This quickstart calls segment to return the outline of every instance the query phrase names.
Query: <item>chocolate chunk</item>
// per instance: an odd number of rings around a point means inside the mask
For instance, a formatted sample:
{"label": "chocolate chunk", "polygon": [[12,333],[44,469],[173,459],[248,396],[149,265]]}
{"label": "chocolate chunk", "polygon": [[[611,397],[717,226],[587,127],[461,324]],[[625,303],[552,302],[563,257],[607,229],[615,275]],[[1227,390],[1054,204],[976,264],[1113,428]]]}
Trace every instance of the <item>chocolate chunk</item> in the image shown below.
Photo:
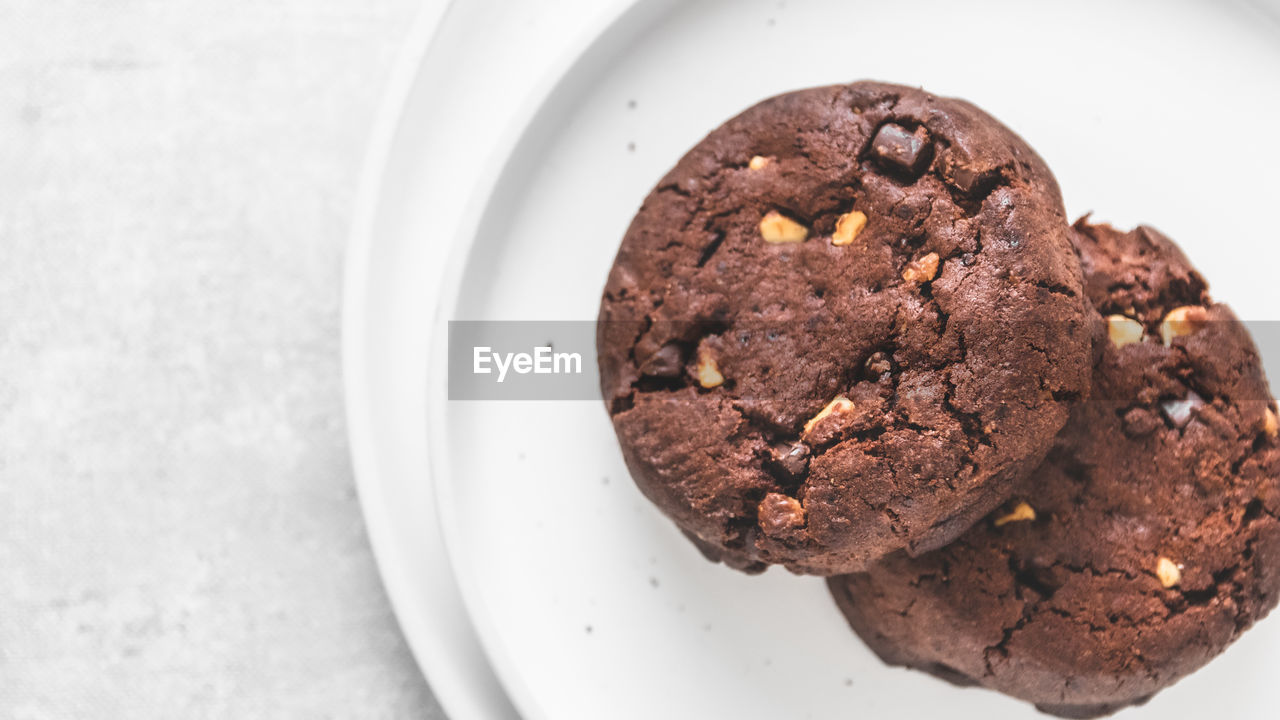
{"label": "chocolate chunk", "polygon": [[683,352],[679,345],[672,343],[663,346],[643,363],[640,369],[642,374],[647,376],[668,378],[677,377],[683,372],[684,363]]}
{"label": "chocolate chunk", "polygon": [[1196,409],[1204,404],[1203,399],[1193,391],[1189,391],[1185,399],[1165,401],[1161,405],[1161,409],[1177,428],[1185,428],[1190,421]]}
{"label": "chocolate chunk", "polygon": [[931,158],[928,134],[927,130],[921,125],[911,132],[900,125],[889,123],[882,126],[872,142],[871,151],[881,164],[896,173],[915,177],[922,172]]}
{"label": "chocolate chunk", "polygon": [[962,194],[974,198],[987,194],[999,181],[1001,176],[1000,169],[976,164],[953,149],[943,159],[942,177]]}
{"label": "chocolate chunk", "polygon": [[788,479],[796,479],[802,476],[807,472],[810,453],[809,447],[803,443],[788,444],[784,443],[772,447],[771,466]]}

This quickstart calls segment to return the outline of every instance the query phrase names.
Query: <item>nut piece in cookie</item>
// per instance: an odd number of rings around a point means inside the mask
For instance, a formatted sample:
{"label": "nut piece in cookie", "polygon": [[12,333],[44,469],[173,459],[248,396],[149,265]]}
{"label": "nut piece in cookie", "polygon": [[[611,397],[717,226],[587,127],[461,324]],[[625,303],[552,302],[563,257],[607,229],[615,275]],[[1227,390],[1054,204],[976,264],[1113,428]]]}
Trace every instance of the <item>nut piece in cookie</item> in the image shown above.
{"label": "nut piece in cookie", "polygon": [[1034,508],[1026,502],[1022,501],[1015,505],[1013,509],[1007,513],[996,517],[993,521],[993,525],[998,528],[1010,523],[1032,521],[1036,520],[1036,514]]}
{"label": "nut piece in cookie", "polygon": [[839,416],[851,414],[855,407],[853,402],[847,397],[840,395],[833,399],[817,414],[805,423],[801,437],[809,437],[825,419],[835,416],[838,420]]}
{"label": "nut piece in cookie", "polygon": [[757,155],[751,158],[748,163],[748,169],[755,171],[761,170],[769,166],[773,162],[771,158]]}
{"label": "nut piece in cookie", "polygon": [[1109,339],[1115,347],[1122,347],[1129,344],[1141,343],[1144,337],[1144,328],[1137,320],[1123,315],[1111,315],[1106,318]]}
{"label": "nut piece in cookie", "polygon": [[807,239],[809,231],[806,227],[786,216],[776,211],[768,211],[759,224],[759,231],[765,241],[771,243],[800,243]]}
{"label": "nut piece in cookie", "polygon": [[1205,308],[1198,306],[1182,306],[1169,311],[1164,318],[1159,328],[1162,340],[1165,346],[1170,346],[1174,338],[1192,335],[1202,329],[1208,320]]}
{"label": "nut piece in cookie", "polygon": [[1162,556],[1158,558],[1156,566],[1156,574],[1163,587],[1168,588],[1172,588],[1180,584],[1181,580],[1181,566],[1177,564],[1167,557]]}
{"label": "nut piece in cookie", "polygon": [[797,499],[778,493],[768,493],[758,506],[759,526],[766,535],[777,538],[785,538],[794,534],[805,526],[806,520],[806,513],[801,503]]}
{"label": "nut piece in cookie", "polygon": [[933,280],[939,269],[939,256],[932,252],[908,263],[902,273],[903,280],[909,283],[921,283]]}
{"label": "nut piece in cookie", "polygon": [[708,389],[717,387],[723,384],[724,378],[714,357],[704,349],[699,352],[698,362],[696,370],[699,383],[701,387]]}
{"label": "nut piece in cookie", "polygon": [[836,246],[846,246],[852,243],[866,226],[868,217],[863,213],[858,211],[851,211],[840,216],[837,221],[835,231],[832,237],[832,244]]}
{"label": "nut piece in cookie", "polygon": [[1273,439],[1280,435],[1280,423],[1275,412],[1271,409],[1267,408],[1264,413],[1263,430],[1268,437]]}

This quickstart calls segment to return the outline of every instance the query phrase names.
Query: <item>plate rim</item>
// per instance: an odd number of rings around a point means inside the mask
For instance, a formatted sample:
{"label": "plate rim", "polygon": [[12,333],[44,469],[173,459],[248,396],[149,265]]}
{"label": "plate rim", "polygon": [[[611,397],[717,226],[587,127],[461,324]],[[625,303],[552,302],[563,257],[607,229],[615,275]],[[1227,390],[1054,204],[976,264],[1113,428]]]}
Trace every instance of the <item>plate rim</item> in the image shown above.
{"label": "plate rim", "polygon": [[[515,152],[557,94],[572,86],[574,75],[586,56],[620,34],[635,36],[644,32],[652,23],[680,6],[682,0],[612,0],[576,37],[573,43],[556,55],[512,115],[484,165],[477,182],[471,187],[454,242],[445,261],[441,285],[436,290],[435,313],[429,333],[432,342],[428,358],[428,395],[447,398],[448,321],[454,318],[461,285],[477,234],[483,226],[486,212]],[[444,438],[447,402],[428,403],[427,440],[437,518],[446,550],[455,569],[454,578],[484,654],[515,707],[525,720],[550,720],[550,716],[537,700],[490,620],[491,613],[476,610],[485,606],[477,578],[459,561],[461,549],[457,547],[458,532],[449,530],[458,515],[450,483],[434,481],[449,465],[449,447]],[[629,21],[636,21],[635,27],[625,27]]]}
{"label": "plate rim", "polygon": [[[433,697],[449,718],[518,717],[508,701],[490,667],[459,663],[456,651],[470,649],[473,655],[482,652],[457,587],[438,524],[426,532],[438,549],[430,591],[436,610],[432,623],[420,609],[423,598],[408,569],[419,564],[407,562],[395,529],[398,523],[390,507],[374,437],[377,405],[366,379],[373,366],[369,355],[371,299],[369,293],[374,253],[378,246],[377,227],[394,149],[407,121],[410,101],[430,58],[430,53],[449,16],[461,5],[457,0],[422,0],[398,49],[367,139],[353,203],[351,226],[343,254],[340,342],[344,416],[355,490],[377,571],[398,626],[419,673],[426,679]],[[446,633],[431,632],[451,625],[462,636],[445,643]],[[429,303],[438,299],[438,293],[428,292]],[[433,503],[435,494],[428,492],[424,497]]]}

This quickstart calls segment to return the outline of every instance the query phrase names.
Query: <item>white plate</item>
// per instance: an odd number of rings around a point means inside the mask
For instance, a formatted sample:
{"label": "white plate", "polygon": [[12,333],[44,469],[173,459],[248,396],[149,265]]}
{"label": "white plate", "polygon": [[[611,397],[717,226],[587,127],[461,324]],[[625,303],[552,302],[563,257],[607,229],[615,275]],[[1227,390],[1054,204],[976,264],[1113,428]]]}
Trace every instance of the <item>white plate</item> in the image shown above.
{"label": "white plate", "polygon": [[[382,431],[411,435],[421,429],[422,398],[428,398],[427,448],[414,447],[422,462],[394,473],[360,468],[362,499],[381,492],[382,512],[370,511],[371,532],[402,622],[421,660],[430,612],[393,586],[449,585],[443,564],[414,556],[429,537],[378,538],[382,528],[427,523],[430,500],[422,497],[428,456],[451,563],[477,635],[521,714],[531,719],[693,717],[787,718],[938,714],[959,717],[1035,716],[1026,706],[983,691],[955,689],[916,673],[885,669],[851,636],[817,580],[774,572],[752,579],[706,563],[630,485],[602,406],[595,403],[445,403],[443,358],[446,319],[591,319],[616,245],[645,191],[684,151],[718,123],[762,97],[788,89],[871,76],[972,99],[1017,129],[1047,158],[1063,186],[1069,210],[1126,225],[1150,221],[1180,241],[1224,299],[1248,318],[1276,319],[1272,275],[1280,256],[1270,215],[1277,185],[1260,169],[1280,165],[1280,146],[1266,140],[1270,122],[1280,115],[1280,31],[1275,4],[1184,2],[1145,3],[895,2],[716,0],[682,4],[647,0],[601,33],[586,32],[579,61],[553,73],[554,86],[532,83],[520,53],[505,54],[504,80],[528,84],[542,100],[501,114],[509,130],[496,133],[493,118],[468,112],[431,146],[418,125],[440,122],[438,86],[422,85],[408,93],[421,112],[403,127],[390,155],[402,167],[371,214],[371,243],[391,250],[365,276],[380,291],[365,305],[366,317],[395,316],[362,353],[366,365],[350,386],[401,410],[392,418],[379,417],[375,402],[352,418],[365,425],[367,458],[392,452],[367,438]],[[1210,666],[1162,694],[1132,717],[1263,717],[1269,710],[1268,684],[1280,659],[1280,622],[1266,621]],[[443,53],[453,67],[467,67],[477,45],[489,50],[528,40],[472,36]],[[614,11],[564,17],[535,39],[554,45]],[[473,175],[461,177],[457,153],[491,145],[496,136],[498,158]],[[420,370],[428,337],[419,308],[441,303],[430,332],[433,363],[424,388]],[[437,207],[443,186],[474,190],[471,203]],[[441,664],[422,662],[438,691]],[[449,266],[432,263],[444,245],[453,251]],[[424,299],[425,291],[443,278],[442,294]]]}
{"label": "white plate", "polygon": [[[400,53],[370,144],[352,234],[345,261],[343,337],[345,396],[353,466],[370,539],[384,583],[407,640],[421,669],[428,674],[439,703],[455,718],[516,717],[485,659],[461,602],[434,515],[436,499],[424,477],[428,476],[423,405],[428,337],[418,329],[432,317],[416,315],[414,310],[430,308],[438,294],[423,259],[432,249],[403,235],[415,226],[404,220],[402,189],[424,190],[420,170],[422,155],[405,151],[415,140],[412,131],[425,114],[423,87],[435,82],[428,46],[439,28],[447,1],[426,2]],[[412,266],[420,271],[415,278],[401,273]]]}
{"label": "white plate", "polygon": [[[437,522],[435,497],[431,486],[425,407],[429,338],[444,264],[466,199],[490,162],[496,137],[510,136],[509,117],[544,94],[549,64],[614,7],[589,0],[525,0],[516,6],[496,0],[469,0],[449,6],[444,0],[427,0],[404,44],[370,143],[346,264],[344,283],[343,354],[347,415],[354,470],[369,535],[388,594],[410,647],[441,704],[454,720],[515,718],[515,712],[489,666],[463,606]],[[492,51],[503,46],[511,56]]]}

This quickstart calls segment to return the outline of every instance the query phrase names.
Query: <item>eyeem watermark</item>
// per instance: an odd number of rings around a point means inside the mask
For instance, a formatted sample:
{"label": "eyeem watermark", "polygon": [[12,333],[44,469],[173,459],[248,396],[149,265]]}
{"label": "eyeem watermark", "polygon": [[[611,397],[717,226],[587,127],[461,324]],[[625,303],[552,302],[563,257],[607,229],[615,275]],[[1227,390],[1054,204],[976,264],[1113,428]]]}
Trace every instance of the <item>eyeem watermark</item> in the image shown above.
{"label": "eyeem watermark", "polygon": [[[449,323],[448,392],[449,400],[541,400],[602,402],[596,347],[597,324],[592,321],[454,321]],[[638,392],[667,392],[689,387],[700,393],[731,384],[752,368],[741,363],[766,351],[775,356],[794,356],[798,365],[806,361],[799,338],[810,331],[806,325],[794,322],[766,323],[753,319],[721,318],[714,322],[699,321],[683,322],[614,321],[600,328],[603,337],[632,355],[615,359]],[[1183,334],[1202,344],[1208,339],[1228,348],[1242,341],[1236,334],[1246,330],[1256,345],[1268,376],[1280,378],[1280,321],[1261,320],[1215,328],[1211,323]],[[1196,378],[1187,379],[1187,393],[1168,392],[1157,408],[1168,421],[1179,427],[1220,393],[1212,383],[1197,391]],[[1134,344],[1168,345],[1189,342],[1176,333],[1167,336],[1160,330],[1137,322],[1113,323],[1107,338],[1122,351]],[[849,358],[855,374],[844,382],[874,381],[867,360],[880,346],[869,342],[864,355]],[[1039,337],[1050,343],[1061,331],[1050,321],[1045,325],[1028,324],[1009,337]],[[713,385],[704,381],[701,348],[711,348],[717,380]],[[876,326],[866,334],[884,333],[883,342],[893,344],[893,328]],[[898,361],[889,357],[877,373],[902,371]],[[1095,393],[1087,402],[1130,403],[1129,399],[1106,398]],[[1233,397],[1233,402],[1270,402],[1269,398]],[[855,321],[846,321],[842,327],[852,335]],[[953,317],[947,329],[959,332]]]}
{"label": "eyeem watermark", "polygon": [[531,353],[502,353],[494,351],[490,346],[474,347],[473,374],[489,374],[497,372],[497,383],[504,383],[509,370],[521,375],[530,374],[582,374],[582,357],[580,353],[572,352],[556,352],[549,346],[538,347]]}
{"label": "eyeem watermark", "polygon": [[600,401],[595,345],[595,323],[591,321],[453,321],[449,323],[448,386],[450,400],[567,400]]}

